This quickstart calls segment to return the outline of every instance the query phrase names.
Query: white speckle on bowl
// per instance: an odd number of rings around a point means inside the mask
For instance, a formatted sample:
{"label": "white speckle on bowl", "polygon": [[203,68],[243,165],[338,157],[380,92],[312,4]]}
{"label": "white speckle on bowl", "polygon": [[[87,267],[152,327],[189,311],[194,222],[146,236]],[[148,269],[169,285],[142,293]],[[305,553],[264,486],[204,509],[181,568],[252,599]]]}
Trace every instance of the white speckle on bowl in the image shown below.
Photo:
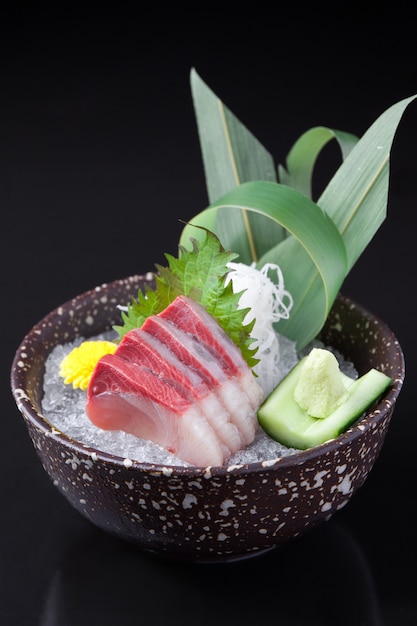
{"label": "white speckle on bowl", "polygon": [[201,490],[202,489],[202,485],[200,481],[191,481],[188,483],[190,487],[193,486]]}
{"label": "white speckle on bowl", "polygon": [[80,459],[74,454],[73,455],[71,458],[67,458],[65,462],[67,464],[71,465],[72,469],[74,470],[78,469],[77,468],[81,463]]}
{"label": "white speckle on bowl", "polygon": [[220,514],[222,516],[228,516],[229,514],[228,509],[236,506],[233,501],[234,500],[226,499],[228,500],[224,500],[221,504],[220,507],[222,510]]}
{"label": "white speckle on bowl", "polygon": [[349,494],[352,488],[352,484],[351,479],[352,475],[356,472],[356,467],[351,473],[343,478],[342,482],[338,485],[337,490],[345,495]]}
{"label": "white speckle on bowl", "polygon": [[195,496],[192,494],[186,494],[182,502],[182,505],[184,509],[188,509],[191,508],[192,504],[197,504],[197,500]]}

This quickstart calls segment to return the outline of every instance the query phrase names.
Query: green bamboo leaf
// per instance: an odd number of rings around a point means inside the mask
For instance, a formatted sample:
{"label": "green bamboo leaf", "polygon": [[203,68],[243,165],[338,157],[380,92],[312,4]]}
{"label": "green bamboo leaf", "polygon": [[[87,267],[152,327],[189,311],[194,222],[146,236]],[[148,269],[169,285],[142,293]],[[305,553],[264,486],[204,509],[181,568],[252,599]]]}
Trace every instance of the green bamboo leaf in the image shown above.
{"label": "green bamboo leaf", "polygon": [[[297,272],[297,258],[294,252],[291,260],[286,258],[278,244],[273,249],[274,255],[267,253],[262,257],[262,261],[267,258],[281,266],[291,265],[285,275],[286,287],[290,292],[294,300],[295,306],[291,314],[293,328],[297,328],[302,337],[295,337],[301,346],[314,337],[321,328],[325,321],[346,273],[346,259],[343,241],[331,219],[313,202],[298,192],[282,184],[259,181],[243,184],[233,189],[192,219],[181,234],[180,245],[189,248],[191,238],[198,239],[204,237],[204,231],[193,226],[202,226],[209,229],[214,229],[224,247],[238,253],[240,262],[250,264],[253,260],[247,240],[245,226],[240,218],[243,211],[262,216],[270,221],[280,224],[292,237],[296,243],[295,250],[299,249],[301,277]],[[285,244],[287,239],[280,243]]]}
{"label": "green bamboo leaf", "polygon": [[[260,180],[276,182],[275,164],[271,155],[246,127],[234,115],[204,82],[193,68],[190,74],[191,89],[203,162],[207,192],[210,204],[235,187],[245,182]],[[277,224],[273,224],[259,217],[254,219],[250,214],[243,213],[241,217],[246,228],[248,241],[252,247],[252,256],[257,257],[286,236],[285,231]],[[259,243],[255,246],[252,232]]]}
{"label": "green bamboo leaf", "polygon": [[[269,204],[271,198],[255,197],[260,189],[243,185],[246,180],[270,180],[271,156],[192,70],[191,79],[207,185],[211,205],[192,220],[217,234],[225,246],[239,253],[241,262],[249,263],[255,260],[260,266],[267,262],[279,263],[284,275],[286,287],[293,295],[294,303],[290,319],[280,321],[280,332],[296,341],[300,348],[319,331],[323,322],[323,310],[327,310],[336,294],[334,288],[341,285],[346,275],[375,234],[386,216],[389,179],[389,156],[396,129],[406,108],[417,96],[411,96],[394,105],[379,117],[360,140],[351,134],[320,127],[309,130],[295,143],[286,160],[288,171],[279,165],[280,182],[298,189],[300,196],[311,203],[311,184],[315,164],[320,152],[331,139],[337,139],[342,153],[342,163],[317,202],[343,240],[347,257],[345,266],[338,265],[339,276],[328,277],[306,241],[308,229],[286,231],[286,216],[283,206],[276,207],[277,215]],[[301,199],[295,201],[295,196],[285,199],[282,191],[276,191],[278,202],[290,200],[288,204],[304,221],[305,205]],[[328,241],[322,241],[323,255],[327,254]],[[282,189],[285,185],[280,185],[272,180],[269,185]],[[187,226],[182,235],[182,241],[189,235]],[[231,189],[243,188],[243,194],[237,191],[231,195]]]}
{"label": "green bamboo leaf", "polygon": [[323,148],[334,138],[338,143],[342,154],[342,159],[345,160],[359,139],[359,138],[352,134],[320,126],[312,128],[299,137],[291,149],[286,158],[286,168],[278,164],[278,172],[280,182],[296,189],[308,197],[312,199],[312,181],[314,168],[318,157]]}
{"label": "green bamboo leaf", "polygon": [[375,121],[358,142],[336,172],[317,202],[333,220],[341,233],[346,247],[349,271],[371,240],[386,217],[389,185],[389,158],[394,136],[403,113],[410,103],[416,99],[417,94],[395,103]]}
{"label": "green bamboo leaf", "polygon": [[[378,119],[355,145],[327,186],[318,203],[333,220],[343,236],[347,254],[347,273],[373,237],[386,216],[389,182],[389,156],[392,143],[398,124],[405,109],[417,96],[412,96],[391,107]],[[299,314],[298,309],[308,304],[310,315],[317,315],[317,311],[312,309],[310,305],[318,300],[314,294],[321,288],[316,273],[309,258],[294,239],[290,238],[277,244],[260,259],[258,263],[272,262],[279,263],[289,290],[294,281],[302,281],[305,287],[305,297],[296,298],[289,320],[281,320],[279,329],[281,333],[296,340],[299,346],[306,344],[309,339],[302,325],[303,316]]]}
{"label": "green bamboo leaf", "polygon": [[190,74],[191,89],[204,167],[209,204],[213,202],[235,187],[245,182],[253,180],[267,180],[276,182],[275,165],[272,156],[254,136],[233,114],[204,82],[193,68]]}

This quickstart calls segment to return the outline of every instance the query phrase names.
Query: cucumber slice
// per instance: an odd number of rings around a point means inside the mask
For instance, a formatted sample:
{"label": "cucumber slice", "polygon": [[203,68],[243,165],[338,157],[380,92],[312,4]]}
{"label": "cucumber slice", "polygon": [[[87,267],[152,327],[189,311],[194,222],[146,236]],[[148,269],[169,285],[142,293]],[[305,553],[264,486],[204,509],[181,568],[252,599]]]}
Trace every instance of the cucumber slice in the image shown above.
{"label": "cucumber slice", "polygon": [[294,399],[294,391],[300,376],[305,356],[287,375],[267,398],[258,410],[258,419],[260,424],[269,436],[289,447],[300,449],[307,449],[318,445],[336,437],[343,432],[361,416],[366,410],[391,384],[392,379],[376,369],[372,369],[355,381],[341,372],[344,382],[348,390],[348,398],[326,418],[313,418],[300,408]]}

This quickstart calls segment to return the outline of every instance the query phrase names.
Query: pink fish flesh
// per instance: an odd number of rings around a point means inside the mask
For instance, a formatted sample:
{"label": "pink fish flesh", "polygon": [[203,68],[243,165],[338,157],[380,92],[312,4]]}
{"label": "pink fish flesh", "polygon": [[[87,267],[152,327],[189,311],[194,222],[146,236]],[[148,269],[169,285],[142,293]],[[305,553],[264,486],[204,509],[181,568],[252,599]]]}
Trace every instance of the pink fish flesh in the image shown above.
{"label": "pink fish flesh", "polygon": [[140,329],[132,330],[124,336],[115,353],[102,358],[96,366],[88,388],[86,410],[90,419],[96,426],[111,430],[122,430],[141,438],[151,440],[190,464],[198,466],[221,465],[233,454],[253,441],[258,428],[256,411],[263,398],[263,392],[236,345],[201,305],[181,295],[160,314],[149,317]]}

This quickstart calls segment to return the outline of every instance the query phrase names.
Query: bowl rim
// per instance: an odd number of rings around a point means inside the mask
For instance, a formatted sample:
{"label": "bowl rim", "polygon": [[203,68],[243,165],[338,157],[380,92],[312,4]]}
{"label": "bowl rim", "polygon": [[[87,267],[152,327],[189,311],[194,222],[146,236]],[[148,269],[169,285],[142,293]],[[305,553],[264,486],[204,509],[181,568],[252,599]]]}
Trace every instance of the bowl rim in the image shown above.
{"label": "bowl rim", "polygon": [[311,462],[319,456],[326,455],[361,436],[369,429],[374,427],[374,423],[380,421],[382,414],[381,405],[385,405],[385,412],[391,411],[403,385],[405,374],[405,363],[404,354],[398,340],[391,329],[383,320],[352,298],[342,293],[338,294],[337,298],[347,305],[352,306],[361,314],[375,321],[397,349],[398,365],[398,373],[388,391],[372,410],[337,437],[312,448],[295,452],[286,456],[264,461],[218,466],[192,466],[172,465],[140,461],[109,453],[83,443],[61,431],[48,421],[33,405],[23,385],[28,369],[21,366],[28,338],[37,335],[36,343],[42,341],[42,329],[58,316],[61,317],[61,312],[64,307],[76,305],[78,301],[94,297],[102,289],[120,287],[133,281],[149,282],[153,274],[149,272],[145,274],[138,274],[104,283],[81,293],[61,304],[47,314],[28,331],[18,346],[13,357],[10,378],[12,394],[18,409],[25,419],[40,433],[48,437],[59,439],[60,443],[70,451],[86,455],[94,460],[124,468],[143,471],[147,473],[194,477],[198,475],[224,475],[236,473],[263,472],[270,468],[284,468],[302,463],[306,461]]}

